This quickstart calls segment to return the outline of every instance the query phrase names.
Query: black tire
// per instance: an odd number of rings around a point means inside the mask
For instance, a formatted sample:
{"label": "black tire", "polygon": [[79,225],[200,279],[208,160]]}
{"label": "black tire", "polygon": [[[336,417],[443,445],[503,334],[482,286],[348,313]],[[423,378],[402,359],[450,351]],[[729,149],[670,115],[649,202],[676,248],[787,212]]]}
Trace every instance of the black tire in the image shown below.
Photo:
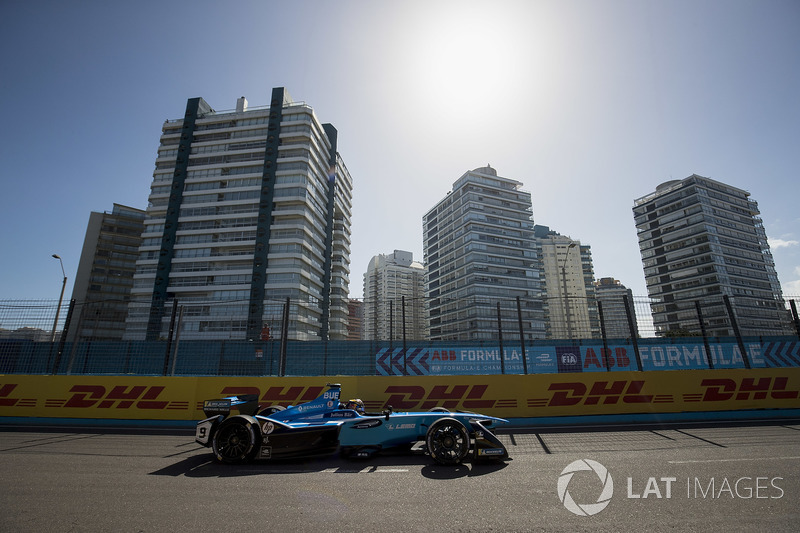
{"label": "black tire", "polygon": [[426,435],[426,444],[428,452],[437,463],[444,465],[455,465],[460,464],[470,451],[470,439],[466,427],[455,418],[440,418],[430,426]]}
{"label": "black tire", "polygon": [[285,407],[278,405],[274,405],[261,409],[258,413],[259,416],[263,416],[267,417],[278,412],[285,410]]}
{"label": "black tire", "polygon": [[440,406],[429,408],[429,412],[434,412],[451,413],[451,412],[448,408]]}
{"label": "black tire", "polygon": [[230,464],[238,464],[247,462],[254,457],[259,447],[260,439],[260,431],[256,422],[243,417],[232,417],[222,422],[212,439],[212,448],[217,461]]}

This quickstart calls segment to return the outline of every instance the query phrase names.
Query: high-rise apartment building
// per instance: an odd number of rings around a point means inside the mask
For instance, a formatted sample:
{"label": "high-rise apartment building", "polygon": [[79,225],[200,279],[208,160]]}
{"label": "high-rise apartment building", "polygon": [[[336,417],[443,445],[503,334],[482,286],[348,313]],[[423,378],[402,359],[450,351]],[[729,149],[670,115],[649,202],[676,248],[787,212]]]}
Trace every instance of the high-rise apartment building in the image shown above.
{"label": "high-rise apartment building", "polygon": [[[634,302],[631,289],[627,288],[619,281],[613,278],[607,277],[595,281],[595,292],[598,303],[602,305],[603,322],[605,326],[606,336],[610,339],[639,337],[637,321],[634,309]],[[632,330],[628,320],[628,312],[631,316]],[[627,297],[627,311],[625,302]]]}
{"label": "high-rise apartment building", "polygon": [[142,210],[114,203],[112,212],[91,212],[73,288],[72,299],[76,302],[75,313],[68,334],[68,340],[122,340],[125,329],[125,322],[144,223],[146,213]]}
{"label": "high-rise apartment building", "polygon": [[[494,340],[499,338],[497,304],[500,304],[502,329],[518,339],[519,329],[516,325],[520,314],[526,339],[544,338],[546,333],[536,243],[534,238],[531,193],[522,190],[522,182],[498,176],[497,171],[489,166],[467,172],[455,182],[451,192],[423,216],[424,256],[428,274],[426,293],[429,304],[430,340]],[[515,301],[518,297],[520,305],[519,315]]]}
{"label": "high-rise apartment building", "polygon": [[355,299],[350,299],[348,302],[348,333],[347,340],[357,341],[362,340],[364,333],[364,305],[363,301]]}
{"label": "high-rise apartment building", "polygon": [[413,260],[413,253],[396,249],[392,254],[383,254],[375,256],[370,260],[367,271],[364,275],[364,340],[387,340],[402,339],[404,332],[407,339],[424,340],[428,338],[426,305],[425,304],[425,269],[422,264]]}
{"label": "high-rise apartment building", "polygon": [[595,295],[593,267],[590,247],[568,237],[551,230],[546,226],[535,225],[535,235],[540,246],[547,314],[548,337],[559,339],[582,339],[597,338],[601,335]]}
{"label": "high-rise apartment building", "polygon": [[273,334],[278,331],[284,304],[289,300],[289,338],[300,340],[343,339],[347,336],[352,179],[337,150],[337,131],[332,125],[320,123],[310,105],[292,100],[285,88],[274,88],[269,106],[249,109],[245,97],[239,99],[235,110],[215,112],[201,97],[188,100],[184,117],[164,123],[158,152],[128,318],[127,339],[156,339],[165,335],[170,319],[168,310],[175,299],[183,306],[182,338],[258,339],[264,325],[269,325]]}
{"label": "high-rise apartment building", "polygon": [[636,200],[633,209],[649,296],[655,301],[651,306],[656,334],[679,330],[699,331],[695,301],[700,302],[708,334],[718,336],[734,335],[734,331],[722,296],[728,296],[742,335],[775,335],[789,331],[782,294],[757,204],[748,192],[705,177],[693,175],[685,179],[669,181],[658,186],[655,192]]}

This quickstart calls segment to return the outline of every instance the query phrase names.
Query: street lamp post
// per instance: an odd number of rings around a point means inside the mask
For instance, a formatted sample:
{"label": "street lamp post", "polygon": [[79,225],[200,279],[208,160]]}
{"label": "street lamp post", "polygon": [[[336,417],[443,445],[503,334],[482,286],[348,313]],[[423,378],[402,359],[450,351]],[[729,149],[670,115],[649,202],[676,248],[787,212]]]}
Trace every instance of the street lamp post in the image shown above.
{"label": "street lamp post", "polygon": [[62,287],[59,299],[54,322],[51,339],[51,342],[55,342],[55,338],[59,316],[64,294],[67,281],[67,277],[65,273],[62,260],[59,255],[53,253],[52,257],[58,259],[60,263],[62,271],[63,278]]}
{"label": "street lamp post", "polygon": [[571,314],[568,297],[567,290],[566,268],[566,263],[569,255],[569,251],[577,245],[573,242],[569,244],[566,250],[561,267],[564,302],[567,325],[569,339],[572,340],[573,335],[572,333]]}

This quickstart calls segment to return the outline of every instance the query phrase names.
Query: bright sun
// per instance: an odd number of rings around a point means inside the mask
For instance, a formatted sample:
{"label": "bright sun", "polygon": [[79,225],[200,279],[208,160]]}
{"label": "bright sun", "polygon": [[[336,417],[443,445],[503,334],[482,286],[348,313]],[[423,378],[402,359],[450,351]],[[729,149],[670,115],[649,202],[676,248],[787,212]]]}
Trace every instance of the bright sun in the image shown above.
{"label": "bright sun", "polygon": [[517,20],[491,3],[463,3],[430,10],[416,32],[413,45],[415,62],[411,67],[416,74],[414,78],[425,88],[428,107],[441,116],[449,118],[467,114],[475,118],[475,114],[490,113],[500,104],[542,96],[534,94],[545,82],[539,75],[544,74],[550,61],[544,47],[539,45],[542,40],[531,20]]}

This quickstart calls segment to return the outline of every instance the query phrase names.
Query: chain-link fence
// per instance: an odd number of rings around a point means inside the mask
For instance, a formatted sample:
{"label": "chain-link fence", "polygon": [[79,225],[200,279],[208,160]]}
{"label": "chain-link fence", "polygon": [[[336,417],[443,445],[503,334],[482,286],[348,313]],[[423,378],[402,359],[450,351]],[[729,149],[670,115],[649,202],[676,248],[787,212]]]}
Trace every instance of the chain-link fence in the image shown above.
{"label": "chain-link fence", "polygon": [[[495,339],[503,332],[498,333],[496,305],[499,306],[500,330],[518,333],[519,311],[524,311],[525,337],[532,340],[564,338],[600,338],[603,324],[609,337],[631,337],[631,331],[644,338],[657,336],[651,313],[652,300],[648,297],[634,296],[626,302],[621,298],[611,302],[570,297],[567,306],[561,300],[544,298],[537,300],[538,314],[532,315],[526,311],[531,306],[523,299],[519,307],[516,299],[465,299],[458,307],[459,315],[484,323],[489,334],[481,340]],[[67,340],[92,341],[137,340],[137,331],[129,320],[131,309],[125,300],[108,300],[89,302],[63,302],[59,310],[57,300],[0,300],[0,338],[30,339],[39,342],[59,340],[68,321]],[[431,340],[427,323],[428,305],[423,299],[399,298],[391,300],[350,299],[349,340]],[[172,328],[179,328],[184,339],[231,340],[245,340],[247,300],[202,301],[170,300],[165,304],[161,341],[168,336],[173,306],[177,313]],[[312,328],[305,328],[308,334],[301,336],[296,333],[304,324],[302,309],[308,307],[308,302],[289,301],[288,324],[283,324],[285,300],[275,300],[266,305],[261,338],[280,339],[284,329],[291,340],[317,340]],[[476,340],[467,321],[463,327],[447,336],[447,340]],[[370,306],[381,310],[373,313],[375,324],[367,323],[357,309]],[[539,328],[530,328],[532,319],[546,325]]]}
{"label": "chain-link fence", "polygon": [[[742,367],[750,367],[749,357],[776,352],[772,366],[800,364],[800,349],[795,341],[800,335],[794,296],[775,303],[740,296],[711,298],[695,301],[659,301],[640,296],[593,300],[569,297],[568,301],[507,299],[453,301],[446,335],[435,336],[408,323],[415,313],[405,308],[421,304],[406,298],[383,302],[350,300],[350,316],[349,335],[330,336],[328,340],[313,340],[314,322],[307,313],[309,302],[275,301],[258,338],[246,339],[246,301],[201,302],[169,300],[158,340],[148,341],[126,326],[128,317],[126,301],[70,302],[61,306],[50,300],[0,301],[0,373],[146,374],[151,375],[344,375],[455,373],[522,373],[566,371],[561,362],[574,355],[584,370],[592,364],[598,369],[646,369],[659,366],[648,346],[683,345],[691,355],[698,346],[707,369],[716,367],[711,354],[722,360],[739,358]],[[372,305],[389,325],[370,331],[363,319],[363,307]]]}

